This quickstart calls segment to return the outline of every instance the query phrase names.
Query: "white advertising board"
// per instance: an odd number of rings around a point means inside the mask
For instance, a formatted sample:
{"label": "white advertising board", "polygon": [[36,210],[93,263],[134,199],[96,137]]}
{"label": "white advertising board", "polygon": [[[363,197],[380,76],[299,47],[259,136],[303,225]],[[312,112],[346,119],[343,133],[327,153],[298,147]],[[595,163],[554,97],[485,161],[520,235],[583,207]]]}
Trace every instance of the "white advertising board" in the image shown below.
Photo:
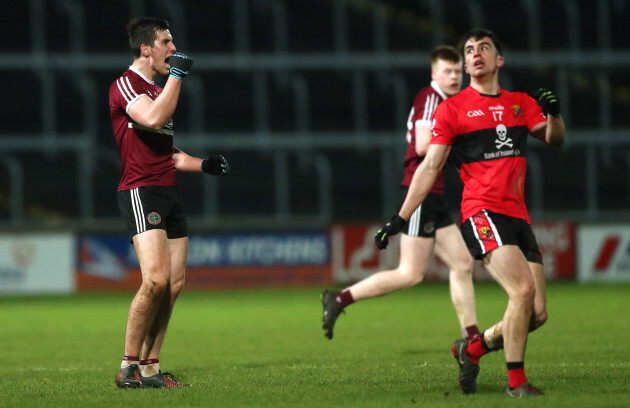
{"label": "white advertising board", "polygon": [[0,235],[0,295],[19,294],[60,293],[69,293],[74,291],[75,285],[75,240],[73,234],[57,233],[49,234],[20,234]]}
{"label": "white advertising board", "polygon": [[630,225],[602,226],[579,226],[578,231],[578,280],[583,281],[630,281]]}

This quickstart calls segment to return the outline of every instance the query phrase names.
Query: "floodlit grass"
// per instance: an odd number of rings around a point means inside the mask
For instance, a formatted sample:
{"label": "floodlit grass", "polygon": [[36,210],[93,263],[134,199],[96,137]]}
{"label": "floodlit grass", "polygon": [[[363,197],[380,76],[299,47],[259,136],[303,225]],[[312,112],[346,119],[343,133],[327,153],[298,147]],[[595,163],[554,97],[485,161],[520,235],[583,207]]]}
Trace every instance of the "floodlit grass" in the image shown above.
{"label": "floodlit grass", "polygon": [[[125,322],[132,294],[90,294],[74,296],[18,297],[0,298],[0,360],[4,372],[0,384],[0,407],[283,407],[391,407],[414,406],[483,407],[526,406],[547,407],[630,407],[630,322],[628,316],[630,285],[602,285],[550,284],[548,290],[549,322],[530,337],[525,367],[531,382],[545,390],[546,397],[515,402],[503,395],[507,380],[503,355],[495,352],[482,359],[477,395],[463,396],[457,386],[457,367],[448,348],[460,334],[446,284],[427,284],[382,298],[365,301],[350,306],[340,318],[332,342],[323,337],[319,296],[322,288],[212,292],[184,292],[178,301],[160,360],[162,368],[193,384],[193,388],[168,390],[117,390],[113,381],[122,358]],[[490,283],[476,285],[478,318],[483,329],[501,317],[507,299],[497,285]]]}

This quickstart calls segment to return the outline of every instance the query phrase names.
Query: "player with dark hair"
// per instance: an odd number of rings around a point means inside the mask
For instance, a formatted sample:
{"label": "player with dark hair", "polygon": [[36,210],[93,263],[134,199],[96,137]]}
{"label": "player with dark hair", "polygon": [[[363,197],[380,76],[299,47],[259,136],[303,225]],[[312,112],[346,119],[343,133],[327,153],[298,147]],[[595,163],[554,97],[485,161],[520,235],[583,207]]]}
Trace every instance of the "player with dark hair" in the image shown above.
{"label": "player with dark hair", "polygon": [[[183,80],[190,71],[194,60],[176,51],[168,21],[157,18],[132,19],[128,25],[129,43],[134,56],[133,64],[110,86],[109,99],[112,122],[121,161],[118,203],[128,228],[139,262],[142,275],[142,283],[131,304],[127,322],[124,357],[116,381],[119,388],[168,388],[184,386],[169,373],[161,372],[159,365],[159,354],[175,301],[184,285],[188,240],[187,225],[175,171],[203,172],[215,175],[226,175],[229,171],[227,160],[221,155],[214,155],[204,160],[190,156],[173,146],[173,114],[177,105]],[[156,75],[169,75],[163,90],[153,82]]]}
{"label": "player with dark hair", "polygon": [[424,201],[448,157],[457,167],[464,185],[461,207],[462,234],[471,254],[482,261],[487,269],[508,294],[508,305],[502,320],[479,337],[471,340],[457,340],[452,349],[460,369],[459,380],[463,393],[475,393],[479,358],[493,348],[504,347],[509,383],[505,393],[513,397],[526,397],[542,395],[542,391],[529,385],[524,369],[524,359],[528,332],[542,325],[547,319],[544,277],[541,254],[531,227],[529,215],[524,200],[524,189],[526,169],[526,145],[529,134],[550,146],[562,146],[565,135],[565,126],[560,114],[560,105],[557,97],[548,89],[540,89],[533,98],[522,92],[508,92],[499,86],[498,73],[504,62],[500,44],[495,34],[488,30],[476,29],[462,37],[461,46],[465,61],[465,69],[471,80],[470,86],[438,106],[433,117],[431,142],[425,159],[418,168],[412,180],[407,197],[399,213],[377,233],[375,240],[380,249],[386,247],[390,236],[399,233],[418,205]]}
{"label": "player with dark hair", "polygon": [[[326,337],[332,339],[334,325],[341,311],[347,306],[357,301],[383,295],[418,284],[422,281],[432,253],[441,258],[450,269],[449,281],[452,301],[464,336],[471,339],[480,334],[476,324],[472,270],[473,260],[467,250],[460,232],[451,217],[449,208],[444,198],[444,177],[441,172],[437,178],[424,202],[403,226],[400,247],[400,263],[396,269],[379,272],[339,292],[326,289],[322,295],[323,311],[323,327]],[[460,91],[462,76],[462,65],[461,56],[453,46],[439,46],[430,53],[432,83],[418,93],[408,119],[406,139],[408,144],[404,164],[404,177],[401,184],[401,193],[403,201],[407,194],[410,182],[416,169],[423,160],[431,138],[430,119],[438,104]]]}

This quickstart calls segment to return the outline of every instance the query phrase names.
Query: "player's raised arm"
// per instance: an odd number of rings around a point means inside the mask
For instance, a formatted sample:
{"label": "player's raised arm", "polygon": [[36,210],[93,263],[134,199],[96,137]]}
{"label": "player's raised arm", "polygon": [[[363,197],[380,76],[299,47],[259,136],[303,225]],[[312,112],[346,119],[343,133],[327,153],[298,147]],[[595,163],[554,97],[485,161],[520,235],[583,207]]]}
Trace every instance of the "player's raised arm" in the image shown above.
{"label": "player's raised arm", "polygon": [[556,147],[560,146],[564,143],[565,133],[565,125],[560,113],[560,102],[556,95],[548,89],[540,88],[533,96],[541,108],[543,112],[547,117],[547,121],[539,123],[532,128],[532,135],[541,140],[548,145]]}
{"label": "player's raised arm", "polygon": [[128,113],[134,121],[144,126],[157,130],[161,129],[164,125],[172,116],[176,109],[181,89],[182,80],[190,71],[193,64],[193,60],[185,55],[180,53],[175,53],[167,59],[169,66],[169,77],[163,90],[158,97],[154,100],[148,97],[144,97],[140,98],[129,107]]}

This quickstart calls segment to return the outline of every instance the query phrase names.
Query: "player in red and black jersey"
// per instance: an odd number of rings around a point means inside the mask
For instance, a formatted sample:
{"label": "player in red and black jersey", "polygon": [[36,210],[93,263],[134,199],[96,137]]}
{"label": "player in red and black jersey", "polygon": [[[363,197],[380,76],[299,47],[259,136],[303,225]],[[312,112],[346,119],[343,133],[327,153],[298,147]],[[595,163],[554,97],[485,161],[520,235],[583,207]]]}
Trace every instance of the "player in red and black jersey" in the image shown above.
{"label": "player in red and black jersey", "polygon": [[476,339],[456,341],[453,350],[460,368],[459,383],[465,393],[475,392],[479,358],[490,350],[504,345],[509,383],[506,393],[511,396],[520,397],[542,395],[541,391],[531,386],[527,381],[524,370],[525,349],[528,332],[541,326],[547,319],[544,277],[541,254],[532,231],[524,199],[524,187],[526,167],[525,153],[528,136],[532,136],[551,146],[560,146],[564,143],[565,127],[560,114],[559,101],[551,91],[542,89],[537,92],[535,100],[526,94],[506,91],[499,86],[498,72],[504,63],[499,42],[495,34],[488,30],[473,30],[463,37],[461,47],[465,60],[465,69],[471,79],[471,86],[439,105],[433,117],[432,138],[426,157],[414,175],[406,200],[399,213],[377,233],[376,242],[379,247],[385,247],[389,236],[400,232],[402,226],[428,194],[434,181],[448,158],[457,166],[464,185],[462,200],[462,233],[472,256],[481,260],[490,273],[505,290],[509,298],[507,309],[502,320]]}
{"label": "player in red and black jersey", "polygon": [[[422,281],[432,253],[437,254],[450,269],[450,286],[452,299],[463,334],[467,339],[479,335],[476,321],[472,275],[473,260],[467,250],[459,230],[451,217],[451,212],[444,198],[444,175],[440,173],[423,204],[415,211],[404,227],[400,245],[400,263],[396,269],[379,272],[339,292],[328,290],[321,295],[324,310],[323,325],[326,337],[332,339],[334,325],[343,308],[357,301],[384,295],[405,288],[413,286]],[[431,51],[432,83],[418,93],[408,119],[407,152],[404,161],[404,176],[401,186],[402,199],[404,200],[414,173],[424,158],[431,138],[430,126],[432,115],[439,103],[460,91],[462,76],[462,65],[460,53],[453,46],[441,46]]]}
{"label": "player in red and black jersey", "polygon": [[[133,64],[110,86],[109,99],[112,122],[121,161],[118,203],[127,225],[142,270],[142,285],[131,303],[127,323],[124,357],[115,383],[122,388],[169,388],[183,386],[173,376],[160,370],[159,355],[174,303],[184,284],[188,236],[183,206],[175,175],[176,171],[203,172],[215,175],[226,175],[230,167],[223,155],[214,155],[204,160],[190,156],[173,146],[173,122],[171,118],[177,106],[183,78],[190,72],[193,60],[176,51],[167,20],[155,18],[132,19],[127,26],[130,46],[134,56]],[[157,74],[170,75],[163,90],[153,82]]]}

